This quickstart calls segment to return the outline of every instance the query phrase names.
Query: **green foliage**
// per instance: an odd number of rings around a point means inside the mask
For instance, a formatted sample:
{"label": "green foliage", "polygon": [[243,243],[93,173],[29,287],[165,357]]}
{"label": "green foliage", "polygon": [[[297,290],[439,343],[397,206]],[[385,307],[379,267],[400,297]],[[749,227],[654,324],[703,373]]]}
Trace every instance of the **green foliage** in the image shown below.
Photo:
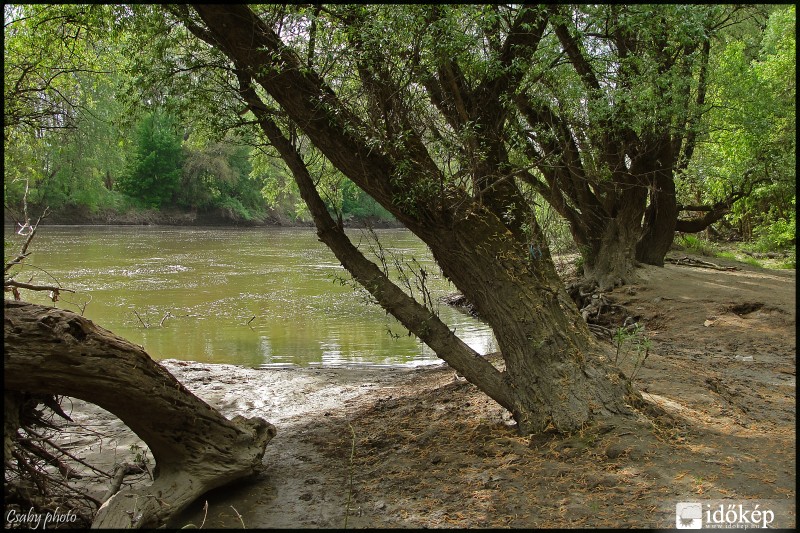
{"label": "green foliage", "polygon": [[727,259],[744,263],[753,266],[761,268],[765,266],[760,260],[754,257],[750,256],[745,253],[732,251],[723,250],[716,253],[715,256],[720,258]]}
{"label": "green foliage", "polygon": [[111,182],[122,164],[121,132],[113,123],[121,111],[114,97],[115,76],[104,67],[116,63],[115,33],[106,6],[66,5],[5,5],[4,109],[4,189],[7,206],[19,207],[24,189],[28,188],[28,201],[31,206],[58,208],[79,205],[94,211],[115,205],[120,197],[110,192]]}
{"label": "green foliage", "polygon": [[141,202],[142,206],[156,208],[174,206],[180,189],[184,155],[182,149],[182,136],[175,118],[161,110],[155,110],[144,117],[136,131],[136,145],[130,161],[128,171],[118,182],[119,190]]}
{"label": "green foliage", "polygon": [[368,195],[347,178],[342,178],[342,201],[341,210],[344,219],[351,218],[363,219],[374,218],[384,220],[392,220],[393,216]]}
{"label": "green foliage", "polygon": [[787,258],[778,265],[778,268],[787,269],[796,269],[796,247],[793,245],[789,251],[789,254]]}
{"label": "green foliage", "polygon": [[[728,218],[745,238],[755,238],[760,251],[790,247],[795,235],[795,6],[759,6],[730,10],[730,6],[597,4],[569,7],[554,15],[536,52],[505,65],[498,54],[510,23],[520,12],[519,6],[471,5],[334,6],[321,12],[310,6],[260,7],[292,34],[291,45],[316,71],[324,73],[347,111],[360,118],[350,126],[376,148],[390,154],[399,169],[408,158],[408,131],[418,129],[432,160],[444,174],[442,183],[399,172],[395,179],[399,188],[411,183],[396,200],[410,210],[452,188],[474,194],[470,165],[486,156],[480,142],[486,127],[467,116],[461,125],[445,124],[419,76],[441,76],[449,61],[458,66],[467,90],[510,73],[522,75],[517,89],[535,102],[545,102],[567,122],[582,146],[581,160],[588,178],[604,184],[614,179],[596,139],[633,133],[644,138],[662,131],[680,131],[688,102],[696,96],[699,54],[682,52],[712,34],[708,95],[698,130],[700,137],[692,164],[677,183],[682,203],[713,203],[748,183],[754,184],[751,196],[737,203]],[[7,205],[19,204],[27,183],[29,201],[57,208],[79,206],[89,210],[124,209],[130,201],[142,206],[221,211],[237,219],[259,219],[268,207],[296,221],[308,216],[290,173],[267,152],[251,149],[262,142],[231,85],[236,83],[221,54],[194,37],[163,10],[175,14],[177,8],[148,5],[6,5],[5,13],[4,112],[4,193]],[[308,161],[329,209],[343,217],[391,219],[387,211],[323,160],[293,128],[285,129]],[[551,28],[561,18],[567,19],[590,65],[600,79],[601,91],[590,95]],[[382,114],[373,111],[358,68],[382,68],[387,79],[401,89],[393,102],[397,110]],[[527,168],[533,159],[522,149],[532,136],[541,147],[554,135],[546,127],[535,131],[504,126],[512,164]],[[538,199],[536,214],[554,250],[569,250],[572,238],[565,223]],[[623,57],[605,34],[629,35],[637,46]],[[755,22],[730,24],[727,30],[710,32],[708,23],[730,15]],[[501,109],[512,118],[516,106],[506,98]],[[314,49],[307,29],[313,18],[316,29]],[[360,24],[342,23],[349,16],[364,17]],[[190,132],[188,143],[181,147],[181,131]],[[407,113],[407,124],[396,118]]]}
{"label": "green foliage", "polygon": [[649,351],[652,346],[652,342],[645,332],[645,326],[635,322],[632,326],[624,327],[618,327],[614,333],[613,340],[615,348],[615,356],[614,365],[621,365],[633,354],[633,365],[631,371],[627,376],[628,380],[632,382],[646,361],[649,355]]}
{"label": "green foliage", "polygon": [[754,248],[759,251],[766,252],[785,249],[795,244],[796,240],[796,212],[791,212],[788,220],[780,218],[769,223],[757,227],[755,231],[756,237]]}
{"label": "green foliage", "polygon": [[711,243],[693,234],[680,234],[676,236],[676,240],[680,246],[686,249],[688,252],[706,256],[712,256],[716,255],[717,250],[713,243]]}
{"label": "green foliage", "polygon": [[794,222],[796,178],[796,105],[795,6],[774,6],[763,29],[755,25],[737,27],[738,31],[723,35],[726,40],[712,53],[708,99],[709,108],[704,116],[708,131],[679,187],[679,195],[689,203],[705,202],[710,203],[723,199],[734,191],[743,190],[751,193],[735,204],[728,218],[745,240],[757,236],[766,248],[783,246],[794,239]]}
{"label": "green foliage", "polygon": [[260,217],[256,213],[262,211],[264,202],[260,194],[260,183],[250,177],[252,167],[249,160],[250,148],[236,144],[234,139],[224,139],[214,142],[196,143],[195,147],[186,147],[185,152],[186,156],[183,167],[180,193],[177,198],[177,205],[195,210],[209,210],[218,209],[234,220],[253,220]]}
{"label": "green foliage", "polygon": [[266,206],[275,212],[281,217],[286,217],[293,221],[305,220],[308,214],[307,209],[301,198],[295,182],[290,173],[283,163],[267,150],[261,148],[252,150],[250,157],[251,167],[250,178],[253,182],[261,185],[260,194]]}
{"label": "green foliage", "polygon": [[[796,268],[796,247],[793,241],[789,243],[785,240],[794,235],[794,228],[789,228],[779,223],[774,230],[775,235],[765,236],[754,241],[741,243],[729,243],[711,242],[696,235],[682,234],[677,235],[674,244],[678,249],[695,254],[726,259],[743,263],[762,268],[771,268],[792,269]],[[783,243],[779,246],[775,245],[775,241]],[[765,226],[761,231],[768,231]]]}
{"label": "green foliage", "polygon": [[253,221],[256,217],[249,209],[245,207],[239,199],[230,197],[224,197],[219,202],[217,206],[226,217],[227,218],[234,221]]}
{"label": "green foliage", "polygon": [[78,105],[78,99],[85,88],[80,76],[102,70],[97,41],[111,37],[106,7],[99,5],[42,5],[4,4],[4,127],[22,128],[32,131],[69,127]]}
{"label": "green foliage", "polygon": [[[317,154],[309,154],[310,170],[318,179],[318,185],[323,199],[330,212],[336,216],[341,215],[343,220],[354,219],[362,220],[369,218],[388,221],[394,220],[392,215],[348,179],[335,170],[332,166]],[[282,162],[269,152],[262,150],[254,150],[251,154],[252,171],[250,175],[252,180],[263,185],[261,192],[264,201],[269,208],[293,221],[310,222],[310,215],[306,206],[301,197],[291,174]]]}

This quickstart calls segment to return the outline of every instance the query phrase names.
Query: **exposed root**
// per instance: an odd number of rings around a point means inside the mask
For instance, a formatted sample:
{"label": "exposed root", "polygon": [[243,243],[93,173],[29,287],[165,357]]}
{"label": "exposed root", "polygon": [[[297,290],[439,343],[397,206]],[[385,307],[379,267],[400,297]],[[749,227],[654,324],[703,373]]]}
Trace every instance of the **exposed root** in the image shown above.
{"label": "exposed root", "polygon": [[634,331],[639,317],[632,315],[624,306],[617,304],[608,291],[601,291],[596,284],[585,284],[578,282],[567,285],[567,292],[573,300],[590,329],[598,337],[611,340],[618,328],[623,328],[627,331]]}
{"label": "exposed root", "polygon": [[[623,328],[630,333],[635,329],[639,317],[631,314],[625,307],[616,303],[608,291],[600,290],[596,283],[589,284],[577,282],[567,285],[566,290],[578,308],[584,320],[588,325],[590,330],[597,337],[612,340],[618,328]],[[468,301],[465,296],[459,293],[454,293],[440,298],[441,302],[476,318],[480,319],[473,303]]]}
{"label": "exposed root", "polygon": [[[101,480],[111,478],[109,474],[92,467],[54,442],[65,422],[70,420],[61,408],[61,397],[35,395],[6,392],[5,414],[7,419],[4,431],[6,461],[4,479],[5,512],[20,516],[32,513],[41,516],[59,514],[63,516],[69,514],[69,527],[88,528],[101,502],[77,486],[75,480],[85,480],[88,471],[80,466],[88,466],[91,474]],[[26,522],[8,522],[6,527],[32,527]],[[10,418],[13,424],[8,424]]]}

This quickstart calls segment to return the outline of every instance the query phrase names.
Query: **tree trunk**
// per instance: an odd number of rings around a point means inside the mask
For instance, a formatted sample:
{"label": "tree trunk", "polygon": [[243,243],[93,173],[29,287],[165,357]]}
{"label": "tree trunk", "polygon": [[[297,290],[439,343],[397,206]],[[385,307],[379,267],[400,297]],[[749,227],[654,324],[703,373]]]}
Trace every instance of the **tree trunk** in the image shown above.
{"label": "tree trunk", "polygon": [[506,364],[506,371],[501,373],[455,336],[439,318],[402,291],[356,249],[328,213],[300,156],[267,114],[260,109],[250,83],[243,79],[241,92],[254,111],[264,132],[287,164],[314,219],[320,237],[357,281],[369,291],[381,305],[436,352],[444,360],[501,405],[510,410],[522,434],[537,433],[551,427],[563,432],[575,431],[596,416],[628,412],[626,401],[638,402],[641,398],[614,368],[605,360],[557,275],[549,253],[533,258],[525,245],[515,248],[506,228],[496,216],[486,209],[470,215],[448,229],[442,224],[414,228],[416,234],[427,243],[444,273],[488,321],[495,334]]}
{"label": "tree trunk", "polygon": [[266,445],[275,434],[275,427],[258,417],[246,419],[239,416],[229,420],[189,391],[141,348],[71,312],[18,301],[5,300],[4,335],[4,390],[72,396],[95,404],[116,415],[149,446],[156,462],[155,481],[150,487],[119,492],[101,507],[92,527],[111,528],[155,527],[162,524],[168,517],[184,508],[205,492],[258,471]]}
{"label": "tree trunk", "polygon": [[602,290],[609,290],[630,281],[635,267],[635,256],[636,246],[641,230],[638,224],[632,225],[624,220],[628,217],[619,217],[612,219],[608,219],[603,227],[586,232],[594,235],[590,244],[585,248],[583,270],[585,284],[595,284]]}
{"label": "tree trunk", "polygon": [[15,391],[4,390],[4,403],[3,407],[4,413],[4,463],[7,464],[12,460],[12,456],[15,446],[15,437],[20,425],[20,411],[23,400],[23,395]]}
{"label": "tree trunk", "polygon": [[672,173],[673,159],[669,142],[664,141],[660,144],[659,157],[655,162],[653,171],[654,179],[650,194],[650,203],[645,214],[643,231],[642,236],[636,247],[636,259],[640,262],[657,266],[663,266],[665,257],[673,242],[678,215],[678,209],[674,179]]}
{"label": "tree trunk", "polygon": [[642,168],[640,161],[634,161],[630,174],[623,177],[625,183],[624,190],[618,199],[614,199],[605,207],[606,215],[602,217],[595,217],[589,220],[580,221],[583,225],[582,234],[586,236],[586,242],[581,253],[584,260],[584,279],[587,284],[595,284],[602,290],[610,290],[631,280],[636,263],[635,258],[636,244],[641,235],[641,226],[647,195],[643,180],[637,177],[645,173],[646,169]]}
{"label": "tree trunk", "polygon": [[476,308],[477,312],[491,326],[506,364],[506,370],[503,375],[507,391],[509,407],[523,434],[536,433],[551,427],[564,433],[574,431],[594,418],[629,412],[626,402],[639,405],[641,398],[619,372],[606,359],[564,288],[549,256],[531,258],[526,246],[514,245],[511,240],[498,238],[505,232],[502,223],[493,213],[478,212],[454,225],[452,231],[420,236],[426,241],[445,274]]}

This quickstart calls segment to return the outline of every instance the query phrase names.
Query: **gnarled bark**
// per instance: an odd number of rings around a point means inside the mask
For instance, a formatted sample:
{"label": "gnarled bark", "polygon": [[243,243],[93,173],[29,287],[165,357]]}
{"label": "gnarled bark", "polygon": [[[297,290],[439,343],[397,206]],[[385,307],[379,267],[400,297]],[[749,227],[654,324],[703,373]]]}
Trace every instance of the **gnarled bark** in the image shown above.
{"label": "gnarled bark", "polygon": [[596,285],[601,291],[610,290],[617,286],[622,285],[630,281],[633,275],[635,249],[639,231],[617,218],[607,220],[605,226],[592,233],[591,245],[585,248],[583,256],[584,261],[583,272],[584,284],[591,286]]}
{"label": "gnarled bark", "polygon": [[[655,25],[652,31],[629,24],[636,9],[619,10],[614,6],[584,18],[577,15],[583,8],[550,5],[551,25],[564,53],[582,83],[589,108],[605,110],[594,117],[575,119],[567,104],[553,105],[536,93],[517,93],[513,100],[525,122],[519,132],[526,134],[526,151],[540,172],[521,175],[566,219],[584,260],[586,282],[606,288],[630,276],[637,262],[662,266],[677,229],[691,227],[678,219],[675,178],[686,169],[694,153],[700,120],[706,108],[708,62],[713,33],[723,25],[717,25],[712,11],[697,13],[705,30],[703,39],[680,39],[684,44],[673,52],[666,44],[680,35],[669,24]],[[596,50],[615,50],[614,92],[603,89],[606,73],[596,67],[608,59],[597,60]],[[656,96],[646,104],[653,107],[644,112],[640,94]],[[552,101],[575,98],[571,93],[550,95]],[[633,57],[652,59],[651,68],[641,69],[647,62],[629,61]],[[640,118],[648,124],[644,127],[635,125]],[[638,217],[628,217],[624,212],[637,213]],[[607,45],[598,48],[597,43],[605,41]],[[670,74],[668,84],[662,76]],[[606,18],[592,21],[598,15]],[[668,8],[662,16],[670,16]]]}
{"label": "gnarled bark", "polygon": [[475,307],[479,315],[492,327],[506,365],[504,379],[511,410],[523,433],[536,433],[551,427],[563,432],[572,432],[595,418],[630,412],[626,403],[636,404],[642,399],[606,358],[565,290],[549,255],[531,257],[512,241],[500,238],[504,228],[499,218],[485,211],[476,213],[457,223],[448,231],[423,236],[444,273]]}
{"label": "gnarled bark", "polygon": [[119,492],[101,506],[92,527],[109,528],[134,528],[158,526],[207,491],[258,471],[266,445],[275,434],[275,428],[263,419],[238,417],[229,420],[189,391],[141,348],[72,312],[24,302],[4,300],[4,387],[6,391],[21,391],[71,396],[96,404],[116,415],[149,446],[156,463],[154,483],[147,487]]}

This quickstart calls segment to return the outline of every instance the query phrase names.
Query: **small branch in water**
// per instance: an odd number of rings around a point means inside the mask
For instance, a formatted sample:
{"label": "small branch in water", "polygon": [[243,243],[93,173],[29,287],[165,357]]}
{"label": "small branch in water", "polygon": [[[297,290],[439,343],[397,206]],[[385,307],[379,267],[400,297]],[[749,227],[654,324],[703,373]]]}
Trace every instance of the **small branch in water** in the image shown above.
{"label": "small branch in water", "polygon": [[28,211],[27,202],[28,186],[28,182],[26,179],[26,189],[23,198],[23,204],[25,219],[24,224],[17,222],[19,226],[18,235],[27,237],[18,255],[11,261],[7,263],[4,268],[4,273],[6,273],[14,266],[21,263],[30,255],[28,248],[35,235],[39,224],[49,213],[49,208],[46,207],[36,223],[31,226]]}
{"label": "small branch in water", "polygon": [[85,310],[87,306],[92,300],[93,298],[91,294],[89,294],[89,300],[83,303],[80,307],[81,312],[81,316],[83,316],[85,312]]}
{"label": "small branch in water", "polygon": [[144,322],[136,310],[133,310],[134,313],[141,323],[145,329],[149,328],[149,325]]}
{"label": "small branch in water", "polygon": [[161,320],[159,324],[159,327],[163,327],[163,324],[166,319],[170,317],[172,317],[171,312],[167,312]]}
{"label": "small branch in water", "polygon": [[251,322],[256,319],[256,318],[255,314],[247,323],[246,325],[250,326]]}
{"label": "small branch in water", "polygon": [[89,300],[86,301],[81,304],[67,300],[62,300],[65,302],[72,305],[76,306],[80,311],[80,316],[84,316],[86,308],[93,298],[91,294],[89,294]]}

